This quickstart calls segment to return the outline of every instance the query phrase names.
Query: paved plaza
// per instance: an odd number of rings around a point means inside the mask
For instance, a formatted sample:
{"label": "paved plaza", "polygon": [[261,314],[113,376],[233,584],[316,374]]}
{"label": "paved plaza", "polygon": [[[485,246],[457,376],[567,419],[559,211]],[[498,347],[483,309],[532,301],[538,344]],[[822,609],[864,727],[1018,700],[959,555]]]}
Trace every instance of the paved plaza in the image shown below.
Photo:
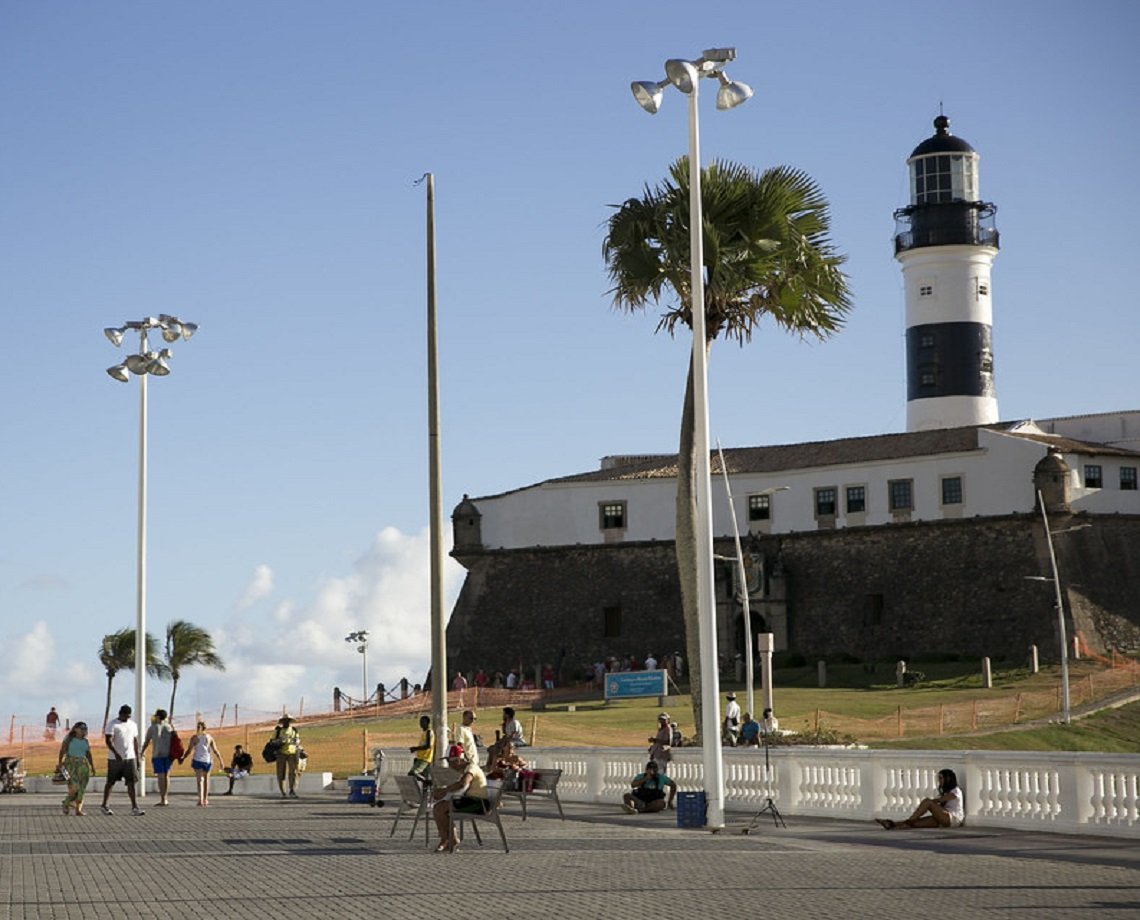
{"label": "paved plaza", "polygon": [[1140,847],[1135,839],[1066,836],[977,828],[886,833],[872,824],[788,817],[785,830],[765,816],[744,836],[751,814],[729,814],[729,827],[718,833],[677,828],[673,812],[631,817],[615,806],[567,804],[563,822],[549,801],[532,801],[527,822],[510,803],[503,817],[511,853],[505,854],[493,826],[480,825],[484,847],[470,835],[455,855],[437,854],[424,846],[422,829],[409,841],[410,821],[402,821],[397,836],[389,836],[395,808],[350,804],[344,792],[321,792],[290,801],[268,796],[213,797],[209,808],[196,807],[193,795],[176,795],[165,809],[148,796],[145,816],[132,818],[121,788],[112,795],[113,817],[99,814],[99,794],[89,796],[86,817],[63,817],[57,793],[0,795],[0,917],[13,920],[86,920],[186,916],[195,918],[256,917],[331,918],[510,916],[524,918],[735,918],[752,914],[781,918],[974,918],[991,916],[1133,918],[1140,916]]}

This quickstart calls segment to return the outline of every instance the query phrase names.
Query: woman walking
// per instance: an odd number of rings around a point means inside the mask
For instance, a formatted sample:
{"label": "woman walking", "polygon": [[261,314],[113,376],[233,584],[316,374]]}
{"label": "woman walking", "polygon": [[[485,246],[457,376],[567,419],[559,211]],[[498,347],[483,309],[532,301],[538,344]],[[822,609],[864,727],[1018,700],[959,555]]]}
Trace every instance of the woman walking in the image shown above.
{"label": "woman walking", "polygon": [[94,769],[92,756],[87,736],[88,728],[85,722],[76,722],[61,744],[57,769],[66,769],[68,793],[62,804],[63,814],[68,815],[73,806],[76,816],[84,816],[83,804],[87,786]]}
{"label": "woman walking", "polygon": [[[188,741],[188,754],[191,758],[191,764],[195,774],[199,806],[208,806],[209,778],[214,760],[221,764],[223,759],[212,736],[207,731],[206,724],[199,720],[196,733]],[[186,754],[178,762],[185,759]]]}

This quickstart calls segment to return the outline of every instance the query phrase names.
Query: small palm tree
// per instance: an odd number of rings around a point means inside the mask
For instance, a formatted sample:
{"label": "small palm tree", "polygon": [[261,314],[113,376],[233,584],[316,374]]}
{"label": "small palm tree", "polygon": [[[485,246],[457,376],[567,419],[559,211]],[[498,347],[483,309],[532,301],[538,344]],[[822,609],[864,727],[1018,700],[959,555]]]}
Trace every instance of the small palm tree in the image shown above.
{"label": "small palm tree", "polygon": [[[136,631],[130,628],[126,628],[104,636],[98,654],[101,665],[104,667],[108,682],[103,724],[105,729],[108,722],[111,705],[113,680],[120,670],[135,670]],[[159,657],[157,641],[149,632],[146,637],[147,673],[164,679],[168,674],[166,666]]]}
{"label": "small palm tree", "polygon": [[175,697],[182,670],[187,667],[198,665],[224,670],[224,664],[221,658],[216,654],[212,637],[207,631],[189,622],[180,620],[168,623],[166,635],[165,663],[173,683],[168,714],[173,718]]}
{"label": "small palm tree", "polygon": [[[838,330],[851,307],[847,279],[840,267],[845,260],[828,239],[830,220],[827,201],[814,181],[804,173],[785,166],[771,168],[760,174],[737,163],[717,162],[702,170],[702,185],[706,350],[719,335],[736,340],[742,346],[750,341],[758,323],[767,316],[779,327],[802,336],[824,339]],[[603,248],[615,307],[633,312],[669,301],[656,329],[675,333],[677,325],[692,326],[688,160],[684,157],[671,165],[669,179],[618,206],[609,220]],[[694,480],[696,467],[692,365],[691,358],[681,420],[677,475],[676,548],[695,720],[699,737],[702,724]]]}

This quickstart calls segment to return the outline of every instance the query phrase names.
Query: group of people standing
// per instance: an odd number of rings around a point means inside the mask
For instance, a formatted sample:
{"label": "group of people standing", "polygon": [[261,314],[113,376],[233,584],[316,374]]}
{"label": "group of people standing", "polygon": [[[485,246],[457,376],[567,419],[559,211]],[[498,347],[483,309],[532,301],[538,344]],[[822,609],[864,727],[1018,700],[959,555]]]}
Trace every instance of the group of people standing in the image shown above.
{"label": "group of people standing", "polygon": [[[145,812],[138,802],[137,789],[140,776],[139,765],[149,749],[159,797],[158,807],[169,806],[170,772],[175,763],[182,764],[188,757],[195,776],[198,807],[209,806],[209,776],[225,761],[204,721],[198,721],[195,732],[184,744],[163,709],[156,709],[140,746],[140,732],[129,705],[123,705],[105,731],[104,742],[108,752],[108,762],[101,806],[102,814],[114,815],[109,799],[113,788],[121,779],[126,789],[133,816],[143,816]],[[57,774],[66,780],[67,794],[62,803],[63,814],[83,817],[86,792],[95,767],[87,723],[79,721],[68,731],[59,748]],[[281,795],[295,797],[301,738],[287,715],[278,724],[274,737],[279,740],[278,781]],[[224,771],[230,781],[225,795],[232,795],[235,783],[253,770],[253,758],[239,743]]]}

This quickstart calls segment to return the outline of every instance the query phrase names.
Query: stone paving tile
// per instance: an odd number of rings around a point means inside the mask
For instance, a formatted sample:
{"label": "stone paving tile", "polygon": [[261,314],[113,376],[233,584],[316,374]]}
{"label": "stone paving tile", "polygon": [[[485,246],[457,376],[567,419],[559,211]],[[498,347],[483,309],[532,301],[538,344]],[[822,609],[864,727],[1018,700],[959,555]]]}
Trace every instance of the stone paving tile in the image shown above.
{"label": "stone paving tile", "polygon": [[177,913],[214,918],[228,915],[351,918],[506,912],[514,917],[637,920],[667,912],[671,917],[735,918],[761,912],[783,918],[968,918],[1012,915],[1045,919],[1096,916],[1100,920],[1140,916],[1140,848],[1131,840],[970,829],[890,833],[848,822],[790,818],[787,830],[760,823],[746,836],[739,833],[749,816],[730,816],[730,826],[720,833],[676,829],[672,815],[626,816],[616,807],[567,804],[567,821],[536,812],[525,823],[514,813],[503,816],[511,853],[505,854],[493,826],[481,825],[483,848],[470,835],[456,855],[437,855],[423,845],[422,827],[410,842],[411,821],[401,821],[399,834],[388,836],[395,810],[347,804],[342,793],[327,793],[294,801],[250,797],[216,798],[208,809],[177,797],[169,809],[147,804],[147,815],[133,818],[116,798],[117,814],[103,817],[95,806],[83,820],[61,815],[55,794],[0,796],[0,918],[15,920],[77,920],[169,917]]}

